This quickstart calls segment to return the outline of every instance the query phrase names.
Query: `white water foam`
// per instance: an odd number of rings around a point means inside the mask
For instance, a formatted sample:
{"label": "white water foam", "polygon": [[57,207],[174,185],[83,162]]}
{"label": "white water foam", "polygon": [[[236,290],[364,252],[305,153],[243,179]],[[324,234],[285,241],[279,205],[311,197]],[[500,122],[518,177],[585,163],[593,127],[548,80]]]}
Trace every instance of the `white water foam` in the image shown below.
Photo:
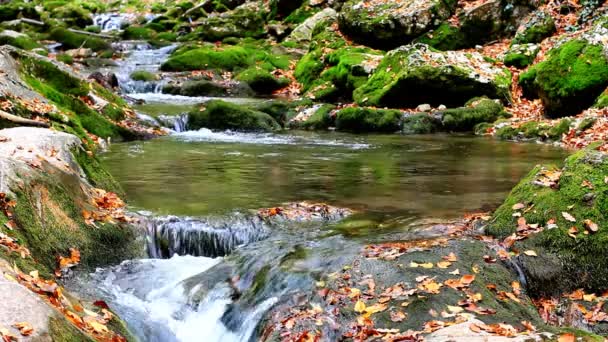
{"label": "white water foam", "polygon": [[194,97],[178,95],[164,94],[159,92],[155,93],[145,92],[147,93],[133,93],[129,94],[129,97],[139,100],[143,100],[149,103],[156,103],[182,105],[192,105],[204,103],[214,100],[221,100],[228,102],[239,104],[251,104],[264,101],[262,100],[253,98],[223,97]]}
{"label": "white water foam", "polygon": [[214,258],[183,256],[175,256],[169,259],[147,259],[125,262],[118,266],[105,270],[100,270],[92,277],[98,281],[97,287],[106,295],[109,302],[126,321],[131,329],[142,341],[159,342],[188,342],[201,341],[203,335],[205,341],[213,342],[230,341],[244,341],[249,339],[262,315],[267,310],[277,301],[273,298],[268,299],[249,312],[237,331],[229,331],[220,320],[230,302],[230,291],[227,286],[218,286],[210,291],[204,300],[198,305],[190,305],[188,297],[198,290],[196,286],[187,293],[182,284],[184,280],[204,272],[220,262],[222,258]]}
{"label": "white water foam", "polygon": [[365,149],[370,148],[370,145],[365,143],[353,143],[336,140],[288,135],[282,135],[270,133],[248,133],[234,132],[229,130],[221,132],[215,132],[207,128],[203,128],[197,131],[189,131],[178,133],[172,136],[178,139],[189,142],[214,142],[237,143],[249,144],[272,145],[326,146],[332,146],[345,147],[353,149]]}

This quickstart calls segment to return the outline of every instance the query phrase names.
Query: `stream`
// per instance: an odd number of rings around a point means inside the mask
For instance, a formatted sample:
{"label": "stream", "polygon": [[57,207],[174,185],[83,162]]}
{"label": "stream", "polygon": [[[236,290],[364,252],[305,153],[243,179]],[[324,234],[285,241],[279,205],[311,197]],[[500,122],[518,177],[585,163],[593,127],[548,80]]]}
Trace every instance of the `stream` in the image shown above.
{"label": "stream", "polygon": [[[320,274],[337,271],[367,243],[418,238],[427,233],[418,228],[459,220],[465,212],[490,211],[498,206],[513,186],[537,163],[558,163],[566,155],[565,151],[546,145],[503,142],[485,138],[457,135],[402,136],[398,135],[356,135],[337,133],[290,132],[267,134],[186,130],[184,112],[205,98],[186,98],[159,94],[157,84],[132,84],[123,76],[139,65],[153,72],[171,49],[135,50],[119,67],[118,75],[123,91],[147,103],[136,107],[141,115],[159,121],[165,121],[174,134],[153,140],[114,144],[102,157],[104,164],[124,188],[131,210],[140,214],[145,231],[148,259],[132,260],[80,277],[97,297],[101,297],[124,318],[131,329],[142,341],[255,341],[265,314],[272,307],[301,292],[311,291]],[[341,216],[302,221],[280,220],[263,221],[255,215],[255,210],[299,201],[322,202],[356,211],[343,221]],[[232,99],[236,101],[259,101],[255,99]]]}

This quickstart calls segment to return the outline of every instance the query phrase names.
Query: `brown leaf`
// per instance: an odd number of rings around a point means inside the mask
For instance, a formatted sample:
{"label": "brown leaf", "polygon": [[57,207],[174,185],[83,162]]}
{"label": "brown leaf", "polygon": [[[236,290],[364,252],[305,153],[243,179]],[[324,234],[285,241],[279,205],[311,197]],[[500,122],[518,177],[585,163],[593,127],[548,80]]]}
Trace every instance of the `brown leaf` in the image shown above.
{"label": "brown leaf", "polygon": [[397,310],[398,311],[391,311],[390,314],[390,318],[392,322],[401,322],[406,318],[406,314],[401,311]]}
{"label": "brown leaf", "polygon": [[592,221],[588,219],[586,219],[585,221],[584,219],[584,224],[587,229],[592,232],[596,232],[599,230],[599,226],[595,223]]}
{"label": "brown leaf", "polygon": [[558,342],[574,342],[576,341],[576,337],[574,334],[570,333],[566,333],[561,335],[558,337]]}
{"label": "brown leaf", "polygon": [[18,328],[22,336],[27,336],[31,335],[34,331],[34,329],[30,323],[26,322],[19,322],[14,324],[13,323],[13,327]]}

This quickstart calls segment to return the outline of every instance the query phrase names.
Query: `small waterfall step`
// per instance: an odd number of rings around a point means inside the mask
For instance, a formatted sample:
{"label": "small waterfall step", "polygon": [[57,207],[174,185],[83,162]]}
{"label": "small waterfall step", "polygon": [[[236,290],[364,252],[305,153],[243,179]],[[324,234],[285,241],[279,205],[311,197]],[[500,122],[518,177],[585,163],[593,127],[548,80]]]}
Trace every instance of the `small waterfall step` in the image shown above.
{"label": "small waterfall step", "polygon": [[269,236],[270,232],[269,228],[265,222],[256,216],[247,216],[239,214],[228,218],[220,219],[209,218],[204,219],[170,216],[145,219],[144,223],[146,227],[148,250],[150,258],[168,258],[174,255],[186,255],[210,257],[224,256],[232,252],[237,246],[265,239]]}

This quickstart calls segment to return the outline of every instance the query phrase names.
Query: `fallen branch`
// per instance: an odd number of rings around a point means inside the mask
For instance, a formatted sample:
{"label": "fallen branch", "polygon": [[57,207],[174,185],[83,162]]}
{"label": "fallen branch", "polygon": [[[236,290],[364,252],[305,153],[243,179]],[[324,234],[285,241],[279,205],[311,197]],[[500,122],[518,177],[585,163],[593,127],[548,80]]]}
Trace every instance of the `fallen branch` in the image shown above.
{"label": "fallen branch", "polygon": [[115,39],[115,37],[111,35],[95,33],[81,30],[71,29],[71,28],[67,30],[74,33],[76,33],[91,36],[100,38],[109,39]]}
{"label": "fallen branch", "polygon": [[44,122],[37,121],[23,118],[6,112],[1,110],[0,111],[0,119],[8,121],[20,125],[31,126],[48,128],[51,126],[50,125]]}
{"label": "fallen branch", "polygon": [[205,6],[209,3],[210,3],[210,0],[206,0],[201,3],[186,11],[182,16],[182,17],[186,17],[187,16],[191,13]]}
{"label": "fallen branch", "polygon": [[26,18],[22,18],[18,19],[7,22],[5,23],[9,26],[15,26],[21,23],[25,23],[38,26],[44,26],[45,24],[44,22],[32,19]]}

